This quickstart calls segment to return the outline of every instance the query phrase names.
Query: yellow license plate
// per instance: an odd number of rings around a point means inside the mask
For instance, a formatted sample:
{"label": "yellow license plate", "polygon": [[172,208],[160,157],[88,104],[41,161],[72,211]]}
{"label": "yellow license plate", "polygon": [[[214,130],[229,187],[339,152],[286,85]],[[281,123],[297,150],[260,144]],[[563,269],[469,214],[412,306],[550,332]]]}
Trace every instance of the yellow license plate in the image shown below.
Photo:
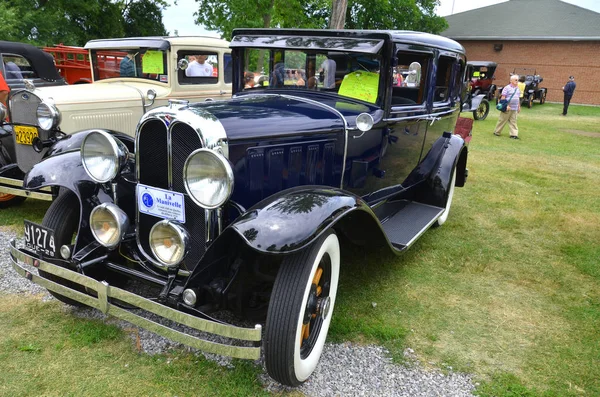
{"label": "yellow license plate", "polygon": [[17,144],[31,145],[34,138],[39,137],[38,131],[36,127],[24,126],[14,126],[13,130],[15,134],[16,142]]}

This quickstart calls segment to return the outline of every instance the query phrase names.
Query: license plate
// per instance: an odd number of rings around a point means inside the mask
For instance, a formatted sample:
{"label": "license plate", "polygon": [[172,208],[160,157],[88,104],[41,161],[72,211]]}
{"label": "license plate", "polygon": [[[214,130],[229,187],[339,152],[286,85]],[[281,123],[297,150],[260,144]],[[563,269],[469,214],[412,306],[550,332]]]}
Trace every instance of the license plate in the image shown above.
{"label": "license plate", "polygon": [[29,249],[38,253],[41,253],[45,255],[55,257],[55,248],[54,231],[24,219],[25,235],[24,233],[25,241],[25,246]]}
{"label": "license plate", "polygon": [[155,216],[163,219],[176,220],[185,224],[185,212],[184,195],[180,193],[148,186],[141,184],[137,184],[137,196],[139,212]]}
{"label": "license plate", "polygon": [[17,144],[31,145],[34,138],[37,138],[39,135],[38,131],[36,127],[26,126],[22,126],[18,125],[14,126],[13,130],[15,134],[16,142]]}

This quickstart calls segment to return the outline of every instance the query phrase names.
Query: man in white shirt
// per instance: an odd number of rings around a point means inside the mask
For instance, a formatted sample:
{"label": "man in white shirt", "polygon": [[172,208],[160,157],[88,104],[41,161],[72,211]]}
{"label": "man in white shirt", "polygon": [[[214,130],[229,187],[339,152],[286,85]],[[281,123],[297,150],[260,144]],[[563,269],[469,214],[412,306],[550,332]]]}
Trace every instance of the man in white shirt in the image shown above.
{"label": "man in white shirt", "polygon": [[186,76],[190,77],[205,76],[213,76],[213,68],[210,64],[206,63],[207,55],[196,55],[194,61],[190,62],[185,72]]}

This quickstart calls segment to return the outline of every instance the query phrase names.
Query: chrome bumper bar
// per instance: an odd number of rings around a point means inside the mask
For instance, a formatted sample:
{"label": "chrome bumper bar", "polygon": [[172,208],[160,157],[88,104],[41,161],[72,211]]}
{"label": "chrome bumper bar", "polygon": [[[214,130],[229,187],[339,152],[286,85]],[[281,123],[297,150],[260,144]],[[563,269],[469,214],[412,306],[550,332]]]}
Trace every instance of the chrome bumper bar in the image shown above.
{"label": "chrome bumper bar", "polygon": [[35,191],[31,191],[23,189],[23,181],[18,179],[4,177],[0,177],[0,193],[8,194],[41,200],[52,201],[53,197],[50,188],[48,187]]}
{"label": "chrome bumper bar", "polygon": [[[211,353],[245,359],[260,359],[260,347],[235,346],[222,344],[198,338],[175,330],[133,313],[110,303],[108,298],[114,298],[167,319],[200,331],[229,338],[255,342],[260,342],[262,326],[257,324],[253,329],[217,323],[196,317],[142,297],[127,291],[111,286],[104,281],[100,282],[94,279],[68,269],[43,261],[16,247],[16,242],[14,238],[10,242],[10,255],[13,268],[22,276],[51,291],[99,310],[106,314],[123,319],[131,323],[177,342]],[[19,262],[35,267],[43,271],[93,290],[97,292],[97,298],[62,285],[30,272],[19,264]]]}

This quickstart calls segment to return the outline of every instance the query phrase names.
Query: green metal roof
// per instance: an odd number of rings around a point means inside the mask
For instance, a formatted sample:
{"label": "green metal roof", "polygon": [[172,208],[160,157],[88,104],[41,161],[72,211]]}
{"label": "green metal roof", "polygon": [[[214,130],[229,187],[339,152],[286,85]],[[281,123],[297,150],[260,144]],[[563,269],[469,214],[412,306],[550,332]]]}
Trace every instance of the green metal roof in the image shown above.
{"label": "green metal roof", "polygon": [[600,40],[600,13],[593,11],[558,0],[511,0],[503,3],[455,14],[445,17],[450,27],[440,34],[455,40],[520,40],[567,41],[593,41]]}

